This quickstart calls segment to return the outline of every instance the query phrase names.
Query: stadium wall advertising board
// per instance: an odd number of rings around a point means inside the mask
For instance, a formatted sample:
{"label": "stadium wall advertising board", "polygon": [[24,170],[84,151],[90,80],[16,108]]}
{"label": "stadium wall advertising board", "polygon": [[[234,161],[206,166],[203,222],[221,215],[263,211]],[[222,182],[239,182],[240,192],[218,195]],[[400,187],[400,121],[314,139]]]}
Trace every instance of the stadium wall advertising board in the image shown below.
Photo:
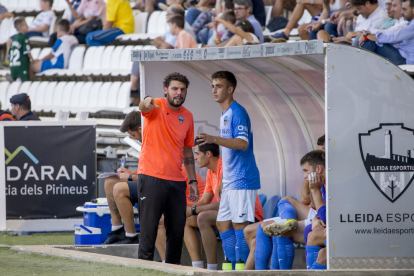
{"label": "stadium wall advertising board", "polygon": [[5,173],[2,180],[5,190],[7,219],[37,219],[78,217],[82,215],[75,208],[95,197],[96,191],[96,133],[94,125],[49,124],[42,122],[26,122],[23,126],[21,122],[3,126],[4,143],[4,163]]}
{"label": "stadium wall advertising board", "polygon": [[414,188],[414,111],[412,107],[414,100],[414,90],[412,78],[395,66],[373,53],[350,47],[328,44],[326,58],[326,120],[327,146],[328,212],[329,268],[334,269],[359,268],[376,269],[385,268],[414,269],[414,211],[413,206]]}

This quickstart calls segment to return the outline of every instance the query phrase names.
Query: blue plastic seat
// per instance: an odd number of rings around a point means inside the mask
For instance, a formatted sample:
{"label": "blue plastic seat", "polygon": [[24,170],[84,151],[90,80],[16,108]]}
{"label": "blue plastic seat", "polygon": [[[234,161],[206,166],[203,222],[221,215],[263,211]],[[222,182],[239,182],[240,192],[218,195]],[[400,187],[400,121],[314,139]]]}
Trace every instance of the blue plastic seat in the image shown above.
{"label": "blue plastic seat", "polygon": [[262,207],[264,206],[267,200],[267,196],[264,194],[259,194],[259,197]]}
{"label": "blue plastic seat", "polygon": [[280,195],[276,195],[267,200],[263,207],[264,217],[264,219],[275,217],[278,215],[278,210],[277,203],[281,200],[281,196]]}

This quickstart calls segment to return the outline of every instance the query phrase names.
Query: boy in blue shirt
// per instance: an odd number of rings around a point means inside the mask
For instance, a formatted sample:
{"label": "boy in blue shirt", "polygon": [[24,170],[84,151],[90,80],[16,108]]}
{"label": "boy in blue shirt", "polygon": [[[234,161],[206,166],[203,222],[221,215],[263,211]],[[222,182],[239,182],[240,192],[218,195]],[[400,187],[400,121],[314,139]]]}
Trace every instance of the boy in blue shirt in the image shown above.
{"label": "boy in blue shirt", "polygon": [[69,60],[71,54],[73,49],[78,45],[78,41],[75,36],[69,34],[70,28],[70,24],[68,20],[63,19],[58,22],[57,33],[58,39],[55,43],[50,54],[49,54],[42,60],[36,60],[31,64],[31,68],[33,73],[37,73],[42,72],[49,69],[64,69],[68,68]]}
{"label": "boy in blue shirt", "polygon": [[233,99],[233,94],[237,85],[237,81],[235,77],[231,72],[225,71],[218,71],[212,75],[213,84],[212,84],[214,100],[219,103],[223,111],[220,121],[220,136],[213,136],[203,133],[197,136],[206,143],[214,143],[221,146],[223,167],[222,191],[219,210],[217,220],[217,227],[223,242],[223,248],[226,256],[232,263],[234,269],[237,260],[239,264],[236,269],[243,269],[244,265],[239,261],[246,262],[249,252],[249,248],[245,239],[243,231],[249,222],[255,222],[255,202],[257,191],[260,187],[260,177],[253,152],[253,137],[249,115],[243,107]]}

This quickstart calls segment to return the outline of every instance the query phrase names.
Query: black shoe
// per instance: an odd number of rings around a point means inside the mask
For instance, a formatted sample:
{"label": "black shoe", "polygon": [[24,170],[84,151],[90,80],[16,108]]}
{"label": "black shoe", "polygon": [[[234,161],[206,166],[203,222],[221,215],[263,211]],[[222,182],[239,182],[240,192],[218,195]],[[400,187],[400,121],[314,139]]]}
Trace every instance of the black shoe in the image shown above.
{"label": "black shoe", "polygon": [[139,240],[138,233],[136,236],[132,237],[125,237],[125,239],[118,242],[115,244],[139,244]]}
{"label": "black shoe", "polygon": [[108,233],[108,237],[104,244],[112,244],[116,243],[125,239],[125,231],[123,227],[115,231],[110,231],[112,232]]}

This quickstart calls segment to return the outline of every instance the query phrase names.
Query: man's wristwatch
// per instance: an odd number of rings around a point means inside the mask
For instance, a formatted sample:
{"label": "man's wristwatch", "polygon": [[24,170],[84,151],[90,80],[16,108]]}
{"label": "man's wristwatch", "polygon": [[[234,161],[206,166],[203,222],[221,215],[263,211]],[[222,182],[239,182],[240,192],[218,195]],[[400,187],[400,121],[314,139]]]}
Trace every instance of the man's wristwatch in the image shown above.
{"label": "man's wristwatch", "polygon": [[196,206],[192,206],[191,209],[191,214],[193,215],[197,215],[196,210]]}
{"label": "man's wristwatch", "polygon": [[193,179],[189,181],[189,184],[191,184],[195,182],[198,183],[197,179]]}
{"label": "man's wristwatch", "polygon": [[129,175],[128,180],[129,181],[133,181],[132,176],[133,175]]}

